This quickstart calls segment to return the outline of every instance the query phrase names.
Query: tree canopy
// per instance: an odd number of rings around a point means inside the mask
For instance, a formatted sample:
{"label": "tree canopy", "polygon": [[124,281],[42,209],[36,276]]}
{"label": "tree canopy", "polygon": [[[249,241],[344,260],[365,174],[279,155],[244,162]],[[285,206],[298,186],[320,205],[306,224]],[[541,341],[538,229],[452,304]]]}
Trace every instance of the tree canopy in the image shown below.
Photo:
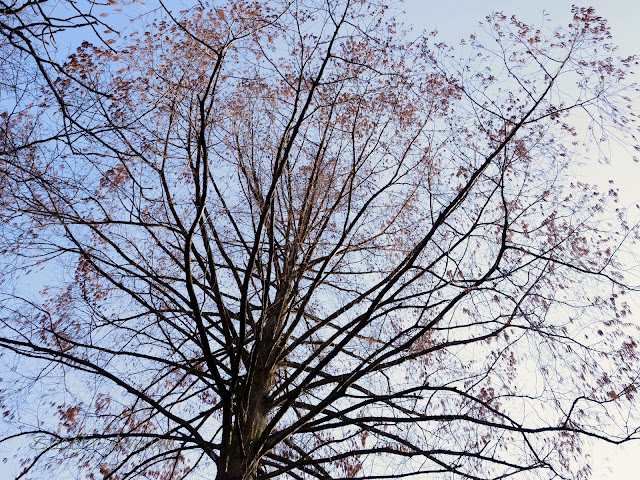
{"label": "tree canopy", "polygon": [[[24,0],[0,4],[0,275],[0,338],[4,442],[21,444],[22,478],[159,479],[207,478],[242,480],[277,478],[588,478],[583,441],[621,442],[640,437],[635,395],[639,380],[638,327],[629,320],[628,292],[635,291],[633,246],[638,234],[613,185],[607,192],[572,177],[581,162],[607,161],[602,145],[612,141],[638,151],[626,77],[636,58],[617,58],[606,22],[591,8],[574,7],[570,26],[528,25],[499,13],[486,18],[482,31],[454,49],[439,42],[436,34],[413,35],[393,17],[398,6],[382,0],[287,0],[194,2],[179,12],[172,3],[82,2]],[[121,7],[132,16],[129,23],[115,20]]]}

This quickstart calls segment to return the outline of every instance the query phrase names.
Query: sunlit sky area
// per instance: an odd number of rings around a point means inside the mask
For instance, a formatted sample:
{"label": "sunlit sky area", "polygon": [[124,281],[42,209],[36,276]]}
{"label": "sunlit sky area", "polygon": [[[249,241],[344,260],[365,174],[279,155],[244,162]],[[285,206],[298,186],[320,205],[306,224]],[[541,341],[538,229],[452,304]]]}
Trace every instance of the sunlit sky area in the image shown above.
{"label": "sunlit sky area", "polygon": [[[407,26],[412,25],[415,32],[437,30],[440,40],[455,46],[462,39],[479,30],[479,24],[491,12],[500,11],[509,16],[515,13],[523,22],[541,25],[544,11],[553,25],[565,25],[571,22],[571,6],[575,3],[581,6],[594,6],[597,13],[608,20],[613,34],[612,43],[619,45],[618,52],[622,57],[640,53],[640,0],[593,0],[584,2],[577,0],[407,0],[400,7],[406,12],[400,18]],[[594,183],[606,182],[611,178],[620,189],[621,204],[626,207],[640,202],[640,165],[633,162],[631,155],[621,149],[614,149],[610,165],[601,165],[596,162],[580,171],[587,181]],[[632,444],[616,447],[601,443],[591,445],[591,463],[594,480],[636,480],[640,478],[638,463],[640,456],[640,440]],[[0,464],[0,480],[13,480],[14,467]],[[634,303],[636,319],[640,324],[640,294]],[[168,0],[166,5],[176,4],[176,9],[184,8],[181,1]],[[634,74],[634,80],[640,84],[640,70]],[[640,99],[636,98],[636,104],[640,114]],[[2,450],[0,457],[8,455]],[[527,479],[526,474],[517,478]]]}
{"label": "sunlit sky area", "polygon": [[[613,34],[612,42],[619,47],[618,53],[622,56],[640,54],[640,1],[628,0],[592,0],[587,2],[566,0],[447,0],[441,1],[419,0],[406,0],[403,8],[406,13],[403,17],[405,24],[412,25],[415,31],[438,31],[438,36],[449,45],[454,45],[479,29],[479,22],[492,12],[501,11],[508,16],[515,14],[518,18],[526,23],[540,25],[545,11],[554,25],[565,25],[571,22],[571,8],[573,4],[595,7],[597,14],[607,19]],[[614,147],[610,165],[589,165],[579,171],[592,183],[601,183],[612,179],[619,188],[623,206],[631,206],[640,201],[640,165],[635,164],[630,155]],[[615,447],[601,443],[592,446],[591,459],[594,480],[637,480],[640,476],[638,472],[638,460],[640,456],[640,440],[632,444]],[[636,318],[640,323],[640,297],[634,302]],[[634,80],[640,83],[640,71],[635,71]],[[636,98],[636,111],[640,113],[640,99]]]}

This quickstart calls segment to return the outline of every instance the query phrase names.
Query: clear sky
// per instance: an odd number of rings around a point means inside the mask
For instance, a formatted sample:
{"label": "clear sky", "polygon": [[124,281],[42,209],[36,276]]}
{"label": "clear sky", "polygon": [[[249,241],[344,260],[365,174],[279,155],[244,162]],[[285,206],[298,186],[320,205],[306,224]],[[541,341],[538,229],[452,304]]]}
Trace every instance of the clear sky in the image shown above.
{"label": "clear sky", "polygon": [[[404,18],[405,24],[412,24],[417,31],[425,30],[429,31],[438,30],[442,40],[452,45],[478,30],[478,25],[490,12],[501,11],[508,15],[515,14],[527,23],[541,23],[543,10],[548,13],[553,24],[568,24],[571,19],[571,7],[574,3],[583,6],[593,6],[601,16],[609,20],[614,37],[613,43],[619,44],[621,55],[640,54],[640,0],[592,0],[585,2],[577,0],[407,0],[402,8],[407,12]],[[634,444],[615,448],[601,444],[594,446],[592,453],[593,480],[639,480],[640,440]],[[611,166],[594,166],[590,171],[593,178],[612,178],[621,189],[621,197],[626,204],[640,202],[640,166],[633,163],[628,157],[621,153],[620,158],[613,158]],[[9,466],[0,464],[0,480],[10,480]],[[640,298],[636,303],[636,318],[640,319]],[[636,81],[640,82],[640,71],[635,76]]]}
{"label": "clear sky", "polygon": [[596,8],[596,12],[609,21],[613,34],[622,54],[631,54],[638,53],[640,40],[640,30],[638,26],[640,18],[640,2],[633,0],[591,0],[587,1],[571,0],[444,0],[440,1],[424,0],[405,0],[403,8],[407,13],[405,23],[415,25],[419,31],[423,28],[429,31],[436,29],[445,41],[453,42],[462,37],[466,38],[477,29],[478,23],[492,12],[501,11],[509,16],[515,14],[522,20],[528,23],[540,23],[543,11],[548,13],[553,23],[568,24],[571,19],[571,6],[575,4],[586,7],[591,6]]}
{"label": "clear sky", "polygon": [[[440,39],[453,46],[479,29],[477,24],[492,12],[501,11],[508,16],[514,14],[526,23],[541,24],[543,10],[548,14],[552,24],[565,25],[571,22],[571,8],[573,4],[595,7],[597,14],[607,19],[613,34],[613,43],[618,45],[620,56],[640,54],[640,1],[635,0],[438,0],[406,0],[403,9],[407,12],[403,19],[406,24],[413,25],[415,30],[438,31]],[[602,443],[592,446],[591,463],[593,470],[592,480],[640,480],[640,441],[620,447],[613,447]],[[619,188],[622,204],[640,203],[640,165],[634,164],[629,155],[621,152],[612,159],[611,165],[594,165],[580,171],[594,183],[605,182],[612,178]],[[636,301],[635,314],[640,323],[640,295]],[[640,70],[634,74],[634,80],[640,84]],[[640,114],[640,101],[636,102]]]}

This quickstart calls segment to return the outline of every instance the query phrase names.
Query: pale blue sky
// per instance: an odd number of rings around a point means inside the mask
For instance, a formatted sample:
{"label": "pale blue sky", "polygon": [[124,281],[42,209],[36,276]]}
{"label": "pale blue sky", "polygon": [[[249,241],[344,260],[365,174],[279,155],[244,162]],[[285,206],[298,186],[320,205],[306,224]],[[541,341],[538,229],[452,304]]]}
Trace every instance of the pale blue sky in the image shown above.
{"label": "pale blue sky", "polygon": [[[459,40],[478,30],[478,25],[490,12],[501,11],[508,16],[514,14],[527,23],[540,24],[543,10],[548,13],[552,24],[566,25],[572,20],[571,9],[573,4],[596,7],[596,13],[608,20],[613,36],[613,43],[619,45],[618,53],[623,56],[640,54],[640,0],[593,0],[589,1],[571,0],[445,0],[441,1],[421,0],[406,0],[403,9],[407,12],[403,19],[408,24],[413,24],[416,31],[437,29],[442,40],[451,45],[457,44]],[[593,480],[637,480],[640,476],[638,472],[638,460],[640,456],[640,441],[620,447],[614,447],[604,444],[598,444],[592,447]],[[613,179],[621,190],[622,202],[628,204],[640,202],[640,166],[633,163],[629,156],[621,152],[618,158],[614,158],[611,165],[596,165],[586,171],[593,181]],[[636,302],[635,314],[640,323],[640,297]],[[640,69],[634,75],[634,80],[640,84]],[[640,101],[636,101],[637,108],[640,114]]]}
{"label": "pale blue sky", "polygon": [[[405,23],[414,25],[416,30],[438,30],[442,39],[448,43],[452,44],[478,30],[478,24],[488,14],[495,11],[502,11],[508,15],[515,14],[527,23],[540,23],[542,19],[542,12],[546,11],[554,24],[568,24],[571,19],[571,6],[575,3],[584,6],[594,6],[599,14],[609,20],[614,37],[614,42],[620,46],[619,54],[626,55],[640,53],[640,0],[594,0],[586,2],[575,0],[435,0],[407,0],[402,8],[408,13],[404,16]],[[594,480],[634,480],[639,479],[637,461],[640,456],[640,441],[635,444],[616,449],[599,444],[593,451]],[[621,188],[623,198],[630,202],[640,201],[640,188],[635,186],[640,184],[640,166],[636,166],[627,159],[621,158],[605,170],[599,169],[594,175],[602,176],[604,171],[609,178],[614,178]],[[4,471],[0,464],[0,480],[8,480],[12,477],[7,464]],[[640,80],[640,74],[635,74],[636,81]]]}
{"label": "pale blue sky", "polygon": [[548,13],[553,23],[568,24],[571,19],[571,8],[572,4],[595,7],[597,13],[609,21],[615,40],[623,54],[633,54],[638,52],[640,40],[640,2],[635,0],[593,0],[589,1],[567,0],[447,0],[440,1],[423,0],[405,0],[403,9],[407,12],[406,22],[414,24],[419,30],[423,28],[430,30],[437,29],[445,41],[452,42],[477,30],[478,22],[483,20],[489,13],[501,11],[508,15],[516,14],[520,19],[528,23],[535,23],[541,20],[543,10]]}

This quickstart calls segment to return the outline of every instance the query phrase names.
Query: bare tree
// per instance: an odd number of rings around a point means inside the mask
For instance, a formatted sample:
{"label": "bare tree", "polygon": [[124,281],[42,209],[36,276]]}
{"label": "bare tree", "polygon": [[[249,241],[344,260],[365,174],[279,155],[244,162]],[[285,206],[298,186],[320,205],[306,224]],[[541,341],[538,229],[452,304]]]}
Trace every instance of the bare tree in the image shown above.
{"label": "bare tree", "polygon": [[[0,179],[3,253],[0,343],[5,369],[2,396],[7,442],[25,441],[22,478],[41,478],[43,470],[56,478],[208,478],[242,480],[276,478],[506,478],[587,478],[590,469],[581,461],[584,438],[618,443],[639,437],[632,404],[638,382],[638,330],[626,321],[634,231],[614,189],[606,193],[570,178],[584,143],[632,134],[632,115],[625,113],[624,78],[633,58],[615,59],[605,21],[591,9],[574,8],[574,23],[564,29],[534,28],[499,14],[487,18],[483,43],[472,35],[463,56],[427,35],[411,42],[383,2],[371,0],[228,0],[177,12],[164,4],[132,24],[141,30],[116,36],[97,21],[109,5],[64,3],[52,9],[46,1],[2,4],[1,53],[15,65],[2,71]],[[50,47],[72,29],[104,35],[61,60]],[[38,295],[29,292],[28,281],[42,286]]]}

